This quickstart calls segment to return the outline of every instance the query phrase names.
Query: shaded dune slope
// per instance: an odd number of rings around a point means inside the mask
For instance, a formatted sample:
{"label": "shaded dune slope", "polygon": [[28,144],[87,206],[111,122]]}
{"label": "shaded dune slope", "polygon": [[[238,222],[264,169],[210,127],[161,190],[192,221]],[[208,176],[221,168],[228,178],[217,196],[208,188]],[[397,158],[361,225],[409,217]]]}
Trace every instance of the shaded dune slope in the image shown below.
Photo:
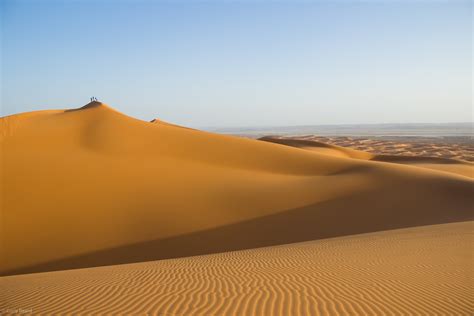
{"label": "shaded dune slope", "polygon": [[10,274],[115,264],[176,257],[258,247],[389,229],[470,220],[472,216],[473,181],[464,176],[395,164],[331,156],[260,141],[213,134],[166,124],[156,124],[130,118],[97,101],[77,110],[32,112],[2,118],[0,122],[2,158],[2,241],[0,274]]}
{"label": "shaded dune slope", "polygon": [[6,289],[0,293],[0,308],[23,307],[31,309],[34,314],[62,315],[67,314],[80,315],[283,315],[471,315],[474,308],[471,242],[473,235],[473,221],[403,229],[242,251],[134,264],[14,276],[0,278],[0,287]]}
{"label": "shaded dune slope", "polygon": [[472,178],[474,178],[474,163],[470,162],[453,159],[437,157],[411,156],[379,154],[370,153],[350,148],[334,145],[312,140],[285,138],[267,136],[259,139],[260,140],[307,150],[320,154],[324,154],[337,157],[342,157],[366,160],[374,161],[395,163],[408,165],[430,169],[439,171],[448,172]]}

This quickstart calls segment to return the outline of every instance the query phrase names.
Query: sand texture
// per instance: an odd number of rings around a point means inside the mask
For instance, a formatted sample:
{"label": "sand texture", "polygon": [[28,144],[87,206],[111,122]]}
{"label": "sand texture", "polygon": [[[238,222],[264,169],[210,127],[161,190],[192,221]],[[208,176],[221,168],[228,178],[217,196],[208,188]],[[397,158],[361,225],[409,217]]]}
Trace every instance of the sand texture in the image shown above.
{"label": "sand texture", "polygon": [[471,237],[468,224],[455,224],[473,220],[473,164],[466,161],[444,158],[381,155],[315,141],[269,137],[259,140],[214,134],[155,120],[148,122],[131,118],[97,101],[78,109],[29,112],[0,118],[1,173],[0,282],[3,308],[32,308],[40,314],[87,314],[89,309],[97,313],[140,315],[148,311],[162,315],[236,315],[377,314],[398,315],[407,310],[422,314],[437,310],[453,314],[466,314],[472,311],[472,271],[468,265]]}
{"label": "sand texture", "polygon": [[474,309],[472,252],[473,222],[465,222],[412,228],[263,248],[201,256],[104,267],[6,277],[0,279],[0,286],[5,289],[0,296],[0,309],[23,307],[37,314],[64,315],[90,314],[103,315],[335,315],[470,315]]}
{"label": "sand texture", "polygon": [[399,156],[406,156],[410,157],[415,156],[425,157],[444,158],[474,162],[474,141],[472,137],[445,137],[447,138],[398,136],[370,137],[329,136],[305,135],[303,136],[283,137],[304,140],[310,140],[327,144],[350,148],[378,155]]}
{"label": "sand texture", "polygon": [[[445,145],[448,146],[453,146],[451,153],[453,155],[444,155],[442,151],[438,151],[433,147],[431,152],[427,152],[426,146],[434,146],[436,145],[420,143],[419,144],[391,143],[394,148],[387,146],[385,141],[375,141],[368,139],[356,140],[349,137],[333,137],[335,138],[309,136],[303,137],[293,137],[267,136],[260,138],[260,140],[289,146],[307,150],[320,154],[332,156],[375,161],[385,162],[408,165],[420,167],[462,175],[467,177],[474,178],[474,163],[469,160],[474,160],[470,155],[471,151],[466,149],[454,149],[462,145]],[[467,159],[466,161],[449,157],[454,156]],[[323,142],[319,141],[320,138],[326,140],[331,140],[333,141]],[[340,143],[340,145],[334,145],[334,143]]]}

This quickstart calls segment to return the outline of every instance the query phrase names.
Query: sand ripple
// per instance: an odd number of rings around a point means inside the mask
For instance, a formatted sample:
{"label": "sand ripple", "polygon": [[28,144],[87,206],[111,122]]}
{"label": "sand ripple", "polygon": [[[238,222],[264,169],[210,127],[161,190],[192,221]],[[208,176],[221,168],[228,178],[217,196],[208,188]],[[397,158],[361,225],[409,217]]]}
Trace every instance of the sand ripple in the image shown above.
{"label": "sand ripple", "polygon": [[474,311],[472,255],[473,221],[388,231],[279,246],[209,255],[113,266],[5,277],[0,279],[0,285],[3,290],[0,297],[0,308],[6,311],[21,308],[42,315],[170,315],[469,315]]}

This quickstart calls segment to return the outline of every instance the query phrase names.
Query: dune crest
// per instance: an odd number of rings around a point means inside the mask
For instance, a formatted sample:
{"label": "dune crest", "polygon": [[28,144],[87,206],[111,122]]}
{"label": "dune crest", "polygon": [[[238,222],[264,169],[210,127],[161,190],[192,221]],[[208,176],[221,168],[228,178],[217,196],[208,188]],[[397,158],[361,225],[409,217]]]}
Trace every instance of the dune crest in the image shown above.
{"label": "dune crest", "polygon": [[396,164],[330,156],[268,142],[221,135],[164,124],[154,124],[129,117],[99,102],[93,102],[79,109],[33,112],[0,118],[2,158],[2,209],[3,223],[0,274],[11,274],[124,263],[251,248],[414,226],[472,220],[473,181],[465,176]]}
{"label": "dune crest", "polygon": [[97,101],[91,101],[91,102],[81,107],[76,109],[66,110],[67,111],[83,110],[92,109],[90,108],[102,107],[110,110],[114,110],[112,108],[104,103]]}
{"label": "dune crest", "polygon": [[194,129],[183,126],[170,123],[156,118],[152,120],[149,122],[151,123],[164,125],[171,126],[186,129],[192,130],[196,130]]}

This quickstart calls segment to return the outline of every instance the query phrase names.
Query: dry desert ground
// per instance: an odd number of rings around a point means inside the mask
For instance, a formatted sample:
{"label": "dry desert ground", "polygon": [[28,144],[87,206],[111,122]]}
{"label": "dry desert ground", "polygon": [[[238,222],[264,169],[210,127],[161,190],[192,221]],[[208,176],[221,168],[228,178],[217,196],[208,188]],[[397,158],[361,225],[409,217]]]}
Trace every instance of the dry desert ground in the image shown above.
{"label": "dry desert ground", "polygon": [[258,140],[210,133],[182,127],[157,120],[146,122],[129,117],[102,103],[93,102],[79,109],[37,111],[0,118],[1,198],[0,313],[46,315],[470,315],[474,312],[473,229],[474,164],[457,156],[403,155],[351,148],[313,139],[266,137]]}

